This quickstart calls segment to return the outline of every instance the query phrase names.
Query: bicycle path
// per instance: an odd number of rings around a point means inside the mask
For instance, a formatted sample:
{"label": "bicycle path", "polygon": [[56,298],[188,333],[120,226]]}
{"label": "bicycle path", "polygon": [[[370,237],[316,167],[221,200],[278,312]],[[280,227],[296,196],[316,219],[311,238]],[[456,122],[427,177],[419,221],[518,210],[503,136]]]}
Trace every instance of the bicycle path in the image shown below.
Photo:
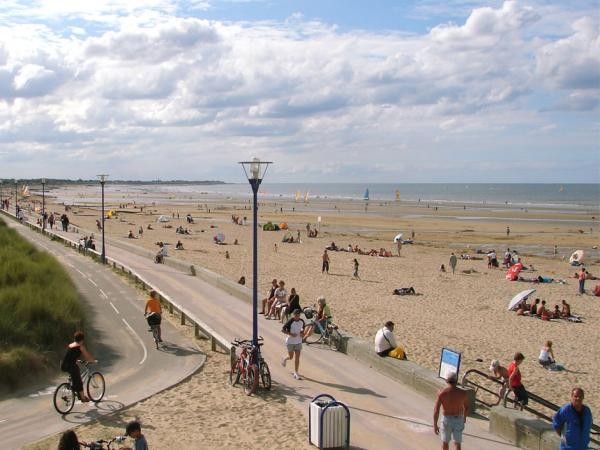
{"label": "bicycle path", "polygon": [[25,238],[40,248],[49,252],[64,266],[74,282],[86,304],[89,325],[86,331],[87,343],[92,353],[99,361],[97,368],[104,374],[106,381],[106,395],[98,405],[77,403],[70,414],[62,417],[54,410],[52,396],[56,385],[66,380],[66,373],[48,383],[23,390],[0,401],[0,449],[16,449],[28,443],[65,430],[146,398],[184,379],[199,369],[205,361],[205,356],[199,352],[192,342],[184,338],[168,322],[164,324],[164,339],[167,345],[163,351],[156,350],[143,315],[143,302],[136,301],[140,293],[110,270],[81,255],[60,243],[51,241],[47,238],[11,220],[7,220],[8,225],[15,229]]}
{"label": "bicycle path", "polygon": [[[291,363],[285,368],[278,363],[285,353],[284,336],[281,332],[281,324],[274,320],[265,320],[261,314],[259,318],[259,334],[266,338],[263,351],[272,373],[273,389],[278,389],[302,411],[307,424],[308,407],[313,397],[325,392],[350,407],[351,448],[361,449],[439,449],[441,440],[432,431],[432,414],[433,402],[398,382],[381,374],[346,355],[317,346],[303,346],[300,370],[303,380],[295,380],[292,376]],[[121,248],[116,244],[107,245],[107,254],[134,270],[227,339],[251,337],[252,327],[252,306],[195,277],[183,273],[166,265],[156,264],[149,258],[141,257]],[[516,447],[489,432],[487,421],[469,418],[466,427],[464,448],[508,449]],[[228,377],[224,375],[223,383],[228,382]]]}

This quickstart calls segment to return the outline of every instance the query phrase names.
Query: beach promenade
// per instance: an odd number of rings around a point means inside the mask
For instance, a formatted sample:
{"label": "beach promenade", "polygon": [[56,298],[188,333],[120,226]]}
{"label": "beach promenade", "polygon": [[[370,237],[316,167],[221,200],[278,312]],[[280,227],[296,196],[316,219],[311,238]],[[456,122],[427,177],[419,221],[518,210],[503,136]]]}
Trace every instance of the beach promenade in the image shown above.
{"label": "beach promenade", "polygon": [[[353,448],[401,449],[436,449],[440,447],[439,437],[434,435],[431,424],[433,401],[411,391],[406,387],[343,354],[324,349],[304,346],[300,369],[303,380],[294,380],[289,368],[280,367],[279,360],[284,354],[284,336],[281,332],[281,324],[275,321],[267,321],[259,317],[259,334],[265,338],[264,353],[270,365],[273,379],[273,389],[281,390],[302,414],[298,419],[307,422],[308,405],[317,394],[326,393],[349,406],[351,413],[351,444]],[[149,258],[139,256],[119,247],[110,245],[106,248],[109,256],[128,266],[164,293],[200,318],[209,326],[227,339],[248,338],[251,333],[251,305],[240,300],[210,285],[196,277],[191,276],[165,265],[157,265]],[[465,448],[505,449],[514,447],[487,431],[487,422],[480,419],[468,418],[465,438]],[[223,374],[223,383],[228,383],[227,374]],[[66,233],[67,237],[72,238],[73,233]]]}

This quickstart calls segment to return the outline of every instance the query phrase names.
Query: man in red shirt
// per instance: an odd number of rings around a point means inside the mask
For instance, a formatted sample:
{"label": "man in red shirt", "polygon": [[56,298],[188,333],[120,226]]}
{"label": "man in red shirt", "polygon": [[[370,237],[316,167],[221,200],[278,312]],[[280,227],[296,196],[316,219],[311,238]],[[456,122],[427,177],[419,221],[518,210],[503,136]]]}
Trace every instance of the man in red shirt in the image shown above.
{"label": "man in red shirt", "polygon": [[521,408],[528,404],[528,395],[526,390],[521,381],[521,373],[519,367],[524,359],[524,355],[520,352],[516,352],[514,356],[512,362],[508,365],[507,369],[509,376],[509,385],[515,394],[515,397]]}

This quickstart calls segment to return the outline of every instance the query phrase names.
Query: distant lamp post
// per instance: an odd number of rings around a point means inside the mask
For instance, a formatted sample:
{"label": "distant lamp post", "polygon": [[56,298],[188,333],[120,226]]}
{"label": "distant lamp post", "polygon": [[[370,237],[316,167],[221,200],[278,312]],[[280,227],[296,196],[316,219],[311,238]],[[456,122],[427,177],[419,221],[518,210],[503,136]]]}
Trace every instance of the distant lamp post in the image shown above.
{"label": "distant lamp post", "polygon": [[254,157],[251,161],[246,161],[240,162],[244,170],[246,176],[252,188],[253,194],[253,298],[252,307],[253,305],[252,317],[253,321],[252,338],[254,346],[258,343],[258,328],[257,319],[258,315],[257,306],[258,287],[257,272],[257,227],[258,223],[257,218],[257,196],[258,190],[266,172],[268,166],[272,162],[262,161]]}
{"label": "distant lamp post", "polygon": [[18,179],[15,179],[15,216],[18,220]]}
{"label": "distant lamp post", "polygon": [[105,225],[104,202],[104,188],[106,180],[109,176],[106,174],[100,174],[96,176],[100,179],[100,181],[102,192],[102,207],[101,211],[102,217],[101,221],[102,225],[102,249],[101,260],[104,265],[106,263],[105,240]]}
{"label": "distant lamp post", "polygon": [[0,180],[0,209],[4,209],[3,196],[3,180]]}
{"label": "distant lamp post", "polygon": [[42,187],[42,230],[46,229],[45,228],[46,223],[45,216],[45,189],[46,179],[42,177],[41,181]]}

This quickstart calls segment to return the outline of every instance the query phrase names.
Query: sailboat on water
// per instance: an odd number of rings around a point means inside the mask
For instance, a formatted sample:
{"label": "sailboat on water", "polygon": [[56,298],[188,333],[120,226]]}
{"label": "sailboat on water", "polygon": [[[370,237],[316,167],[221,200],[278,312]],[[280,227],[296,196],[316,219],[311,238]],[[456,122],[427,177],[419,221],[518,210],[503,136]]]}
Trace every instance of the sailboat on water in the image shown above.
{"label": "sailboat on water", "polygon": [[367,188],[363,196],[363,200],[364,200],[368,201],[369,199],[369,189]]}
{"label": "sailboat on water", "polygon": [[295,202],[300,202],[301,200],[301,195],[300,191],[296,191],[295,196]]}
{"label": "sailboat on water", "polygon": [[308,203],[309,199],[309,191],[307,191],[304,197],[304,202],[307,203]]}
{"label": "sailboat on water", "polygon": [[400,201],[400,190],[397,189],[395,192],[395,199],[396,201]]}

